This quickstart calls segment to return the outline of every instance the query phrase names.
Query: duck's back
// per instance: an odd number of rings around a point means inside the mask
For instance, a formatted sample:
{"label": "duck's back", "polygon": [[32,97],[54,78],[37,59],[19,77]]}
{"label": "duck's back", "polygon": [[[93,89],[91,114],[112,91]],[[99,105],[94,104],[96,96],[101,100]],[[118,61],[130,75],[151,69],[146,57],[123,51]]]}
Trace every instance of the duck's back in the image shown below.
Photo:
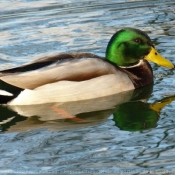
{"label": "duck's back", "polygon": [[[92,54],[81,53],[77,54],[72,53],[68,54],[63,54],[47,58],[40,59],[33,62],[20,67],[2,71],[0,72],[1,78],[0,76],[0,80],[11,85],[25,90],[21,92],[17,98],[10,103],[13,104],[36,104],[53,102],[74,101],[84,100],[94,98],[96,98],[113,94],[123,91],[134,89],[134,85],[128,76],[127,73],[122,71],[118,68],[111,64],[103,58],[97,56]],[[28,100],[23,100],[26,98]]]}

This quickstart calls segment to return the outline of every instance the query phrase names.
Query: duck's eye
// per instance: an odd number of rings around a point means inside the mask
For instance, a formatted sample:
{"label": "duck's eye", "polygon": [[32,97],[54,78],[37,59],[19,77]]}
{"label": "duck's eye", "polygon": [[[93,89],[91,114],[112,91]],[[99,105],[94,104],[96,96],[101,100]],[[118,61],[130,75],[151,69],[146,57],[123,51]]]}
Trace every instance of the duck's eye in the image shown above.
{"label": "duck's eye", "polygon": [[140,44],[142,43],[142,40],[138,38],[137,38],[133,41]]}

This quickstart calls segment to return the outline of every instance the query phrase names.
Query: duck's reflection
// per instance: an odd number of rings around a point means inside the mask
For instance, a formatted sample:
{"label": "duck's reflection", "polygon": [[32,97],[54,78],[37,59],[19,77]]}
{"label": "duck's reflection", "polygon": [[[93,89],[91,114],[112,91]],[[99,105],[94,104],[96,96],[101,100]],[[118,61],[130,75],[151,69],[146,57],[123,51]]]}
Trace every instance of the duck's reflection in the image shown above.
{"label": "duck's reflection", "polygon": [[114,116],[113,120],[115,121],[116,126],[118,126],[121,130],[134,131],[142,130],[151,128],[156,127],[158,119],[159,119],[159,115],[157,112],[150,108],[150,105],[146,103],[139,101],[137,102],[130,102],[119,105],[119,106],[115,113],[114,111]]}
{"label": "duck's reflection", "polygon": [[142,130],[155,127],[159,118],[159,113],[162,108],[167,104],[174,100],[175,97],[166,98],[159,102],[154,104],[150,104],[143,102],[147,100],[152,92],[152,85],[148,86],[138,90],[125,92],[106,97],[90,100],[77,102],[63,103],[45,104],[41,105],[21,106],[0,106],[0,128],[2,132],[6,131],[15,132],[23,131],[40,128],[46,128],[50,130],[59,130],[70,129],[80,127],[84,127],[94,125],[101,123],[109,118],[113,113],[113,120],[116,126],[123,130],[133,131]]}
{"label": "duck's reflection", "polygon": [[156,127],[157,125],[157,121],[159,120],[159,116],[161,109],[162,109],[168,104],[175,100],[175,96],[170,96],[172,97],[167,97],[155,103],[151,104],[142,102],[142,101],[129,102],[119,105],[115,112],[113,114],[113,120],[115,121],[115,125],[121,129],[121,130],[134,131],[138,131]]}

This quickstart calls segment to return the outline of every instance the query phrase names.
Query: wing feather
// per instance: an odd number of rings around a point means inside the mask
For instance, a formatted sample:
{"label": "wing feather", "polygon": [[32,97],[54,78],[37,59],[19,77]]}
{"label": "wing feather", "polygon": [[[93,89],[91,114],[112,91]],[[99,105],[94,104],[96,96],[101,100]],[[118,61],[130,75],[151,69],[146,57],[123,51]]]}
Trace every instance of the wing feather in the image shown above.
{"label": "wing feather", "polygon": [[60,56],[40,59],[33,62],[20,67],[2,71],[0,73],[0,79],[4,81],[5,82],[17,87],[25,89],[34,89],[40,86],[51,83],[57,82],[62,80],[75,81],[82,81],[109,74],[113,74],[117,73],[115,67],[103,59],[100,59],[100,57],[90,54],[65,54]]}

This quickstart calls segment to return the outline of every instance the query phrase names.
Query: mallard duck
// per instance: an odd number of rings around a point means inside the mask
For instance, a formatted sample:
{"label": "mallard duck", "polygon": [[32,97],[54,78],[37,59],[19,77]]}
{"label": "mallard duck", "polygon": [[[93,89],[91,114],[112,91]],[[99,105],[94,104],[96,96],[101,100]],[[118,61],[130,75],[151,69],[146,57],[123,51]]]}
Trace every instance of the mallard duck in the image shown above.
{"label": "mallard duck", "polygon": [[6,103],[10,105],[26,105],[47,103],[54,102],[58,102],[77,101],[102,97],[118,93],[143,87],[153,82],[153,76],[152,69],[147,60],[152,61],[162,66],[170,68],[174,68],[174,66],[171,62],[160,56],[156,50],[147,34],[140,30],[132,28],[125,28],[115,33],[110,40],[107,46],[105,58],[89,53],[63,53],[53,56],[42,58],[19,67],[6,70],[0,71],[0,103]]}

